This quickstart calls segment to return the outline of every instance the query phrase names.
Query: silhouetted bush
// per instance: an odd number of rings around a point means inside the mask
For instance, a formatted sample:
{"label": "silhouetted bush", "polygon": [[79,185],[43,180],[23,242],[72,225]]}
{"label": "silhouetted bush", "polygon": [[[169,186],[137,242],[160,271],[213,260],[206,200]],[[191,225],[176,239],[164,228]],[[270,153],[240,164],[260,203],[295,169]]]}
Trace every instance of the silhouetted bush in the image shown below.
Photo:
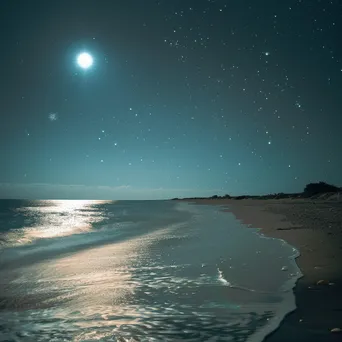
{"label": "silhouetted bush", "polygon": [[240,200],[247,199],[248,197],[249,196],[242,195],[241,196],[237,196],[233,199]]}
{"label": "silhouetted bush", "polygon": [[321,182],[317,183],[313,183],[307,184],[305,188],[304,189],[304,193],[305,197],[310,197],[317,194],[332,192],[339,192],[340,190],[340,188],[333,185],[328,184],[324,182]]}

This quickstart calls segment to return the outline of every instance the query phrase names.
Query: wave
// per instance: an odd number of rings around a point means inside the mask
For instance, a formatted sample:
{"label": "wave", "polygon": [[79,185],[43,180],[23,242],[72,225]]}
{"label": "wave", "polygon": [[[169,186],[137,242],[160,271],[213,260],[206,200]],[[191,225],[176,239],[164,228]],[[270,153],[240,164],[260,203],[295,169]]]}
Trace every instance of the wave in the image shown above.
{"label": "wave", "polygon": [[230,286],[231,288],[231,283],[224,278],[223,275],[222,271],[218,268],[217,267],[218,273],[218,279],[222,284],[226,286]]}

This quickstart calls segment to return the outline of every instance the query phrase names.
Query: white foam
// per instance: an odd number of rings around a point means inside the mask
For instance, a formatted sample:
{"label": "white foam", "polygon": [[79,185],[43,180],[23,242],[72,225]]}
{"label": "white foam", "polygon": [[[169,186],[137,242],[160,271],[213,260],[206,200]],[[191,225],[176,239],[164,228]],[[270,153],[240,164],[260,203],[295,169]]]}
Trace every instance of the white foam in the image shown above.
{"label": "white foam", "polygon": [[223,284],[226,286],[231,286],[231,283],[224,278],[223,275],[222,271],[218,268],[217,271],[218,269],[218,280]]}

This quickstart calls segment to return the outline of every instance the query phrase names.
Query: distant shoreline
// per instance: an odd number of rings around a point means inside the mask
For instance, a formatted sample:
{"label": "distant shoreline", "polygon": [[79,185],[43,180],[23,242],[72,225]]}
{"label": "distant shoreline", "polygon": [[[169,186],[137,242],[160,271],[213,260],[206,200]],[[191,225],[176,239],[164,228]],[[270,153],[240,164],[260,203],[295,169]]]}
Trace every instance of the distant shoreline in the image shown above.
{"label": "distant shoreline", "polygon": [[277,330],[266,338],[265,342],[287,342],[293,340],[304,342],[324,342],[335,341],[341,333],[332,333],[331,329],[342,328],[342,203],[339,193],[327,193],[308,198],[293,198],[279,199],[271,198],[265,199],[265,196],[254,196],[242,199],[230,198],[183,199],[182,201],[205,205],[214,205],[223,206],[223,210],[232,212],[240,222],[254,228],[262,228],[261,233],[267,236],[283,239],[300,251],[300,256],[295,260],[303,273],[303,278],[298,280],[294,290],[296,298],[297,309],[288,315]]}
{"label": "distant shoreline", "polygon": [[252,195],[230,196],[229,195],[221,196],[216,195],[209,197],[200,197],[178,198],[174,198],[171,200],[183,200],[187,201],[198,200],[209,200],[207,201],[216,200],[273,200],[290,199],[294,200],[295,199],[300,200],[298,199],[315,200],[334,200],[338,201],[342,200],[342,191],[337,191],[333,192],[326,192],[314,194],[309,196],[304,193],[299,193],[287,194],[283,193],[263,195]]}

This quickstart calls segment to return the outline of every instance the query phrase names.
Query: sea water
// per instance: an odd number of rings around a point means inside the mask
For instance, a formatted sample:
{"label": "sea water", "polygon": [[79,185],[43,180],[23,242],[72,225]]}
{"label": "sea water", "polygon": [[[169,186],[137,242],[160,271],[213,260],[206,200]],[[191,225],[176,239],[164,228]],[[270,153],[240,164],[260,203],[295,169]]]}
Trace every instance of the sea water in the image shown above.
{"label": "sea water", "polygon": [[284,241],[264,237],[255,229],[244,227],[231,213],[223,212],[222,208],[172,201],[56,201],[0,200],[0,341],[244,341],[262,341],[264,337],[278,327],[285,315],[295,308],[293,286],[301,274],[294,260],[299,253]]}

